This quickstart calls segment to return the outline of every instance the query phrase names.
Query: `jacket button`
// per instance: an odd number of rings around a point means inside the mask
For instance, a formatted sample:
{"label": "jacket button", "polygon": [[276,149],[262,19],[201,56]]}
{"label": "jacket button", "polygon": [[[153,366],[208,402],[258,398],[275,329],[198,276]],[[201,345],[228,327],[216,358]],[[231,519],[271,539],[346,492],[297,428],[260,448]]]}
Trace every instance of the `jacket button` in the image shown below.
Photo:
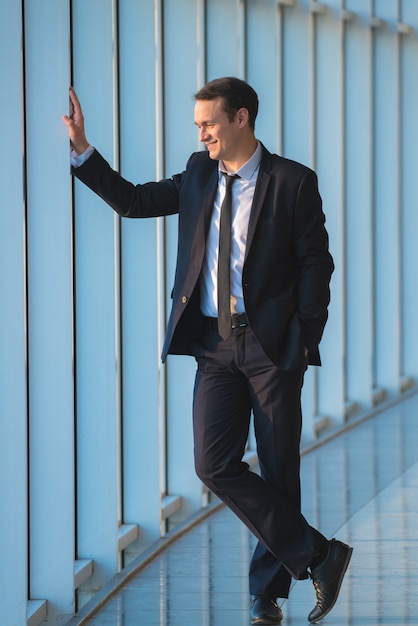
{"label": "jacket button", "polygon": [[183,295],[181,299],[182,303],[185,304],[186,304],[188,300],[187,296]]}

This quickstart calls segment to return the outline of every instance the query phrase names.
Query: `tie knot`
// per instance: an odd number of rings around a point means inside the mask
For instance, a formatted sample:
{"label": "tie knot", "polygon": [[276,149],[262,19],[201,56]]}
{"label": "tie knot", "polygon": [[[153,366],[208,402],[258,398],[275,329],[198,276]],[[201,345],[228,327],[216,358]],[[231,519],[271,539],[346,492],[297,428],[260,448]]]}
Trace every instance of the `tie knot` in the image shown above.
{"label": "tie knot", "polygon": [[237,174],[230,174],[226,172],[222,171],[223,176],[224,175],[227,188],[231,187],[234,180],[235,180],[241,177]]}

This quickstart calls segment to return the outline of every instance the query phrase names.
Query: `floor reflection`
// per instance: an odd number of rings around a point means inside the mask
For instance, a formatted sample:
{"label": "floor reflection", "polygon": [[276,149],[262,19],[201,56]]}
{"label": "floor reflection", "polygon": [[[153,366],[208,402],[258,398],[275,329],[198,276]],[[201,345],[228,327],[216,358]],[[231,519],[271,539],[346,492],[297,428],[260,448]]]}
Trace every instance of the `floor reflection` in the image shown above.
{"label": "floor reflection", "polygon": [[[355,546],[353,556],[337,605],[323,623],[336,626],[399,625],[418,624],[418,396],[412,396],[400,404],[379,414],[303,457],[301,474],[304,512],[310,522],[328,536],[335,536]],[[137,576],[132,579],[92,617],[82,623],[94,626],[249,626],[247,571],[250,557],[255,545],[255,539],[228,510],[223,509],[178,541]],[[307,616],[314,604],[313,587],[309,581],[301,581],[293,586],[290,599],[283,604],[284,625],[307,624]]]}

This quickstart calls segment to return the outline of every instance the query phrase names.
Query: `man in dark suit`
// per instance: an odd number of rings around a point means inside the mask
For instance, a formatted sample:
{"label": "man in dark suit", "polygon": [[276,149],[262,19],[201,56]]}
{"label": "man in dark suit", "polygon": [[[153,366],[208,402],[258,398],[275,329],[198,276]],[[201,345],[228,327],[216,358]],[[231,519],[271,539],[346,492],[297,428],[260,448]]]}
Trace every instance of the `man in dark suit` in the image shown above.
{"label": "man in dark suit", "polygon": [[[334,539],[328,540],[308,523],[300,512],[299,452],[301,425],[300,396],[307,364],[320,365],[318,346],[326,323],[330,280],[333,269],[315,172],[304,166],[271,153],[257,140],[254,130],[258,106],[257,94],[246,82],[230,76],[209,82],[195,96],[195,123],[207,150],[190,155],[185,171],[162,181],[135,186],[121,177],[87,142],[81,106],[71,88],[72,115],[62,117],[70,132],[73,173],[122,216],[139,218],[179,214],[178,252],[172,306],[162,358],[171,353],[194,355],[197,365],[193,410],[196,472],[203,482],[236,513],[259,540],[250,567],[251,620],[253,624],[279,624],[283,616],[276,599],[288,597],[291,579],[313,579],[317,601],[308,618],[312,623],[321,619],[334,607],[353,549]],[[260,474],[253,473],[243,460],[251,412],[254,418]]]}

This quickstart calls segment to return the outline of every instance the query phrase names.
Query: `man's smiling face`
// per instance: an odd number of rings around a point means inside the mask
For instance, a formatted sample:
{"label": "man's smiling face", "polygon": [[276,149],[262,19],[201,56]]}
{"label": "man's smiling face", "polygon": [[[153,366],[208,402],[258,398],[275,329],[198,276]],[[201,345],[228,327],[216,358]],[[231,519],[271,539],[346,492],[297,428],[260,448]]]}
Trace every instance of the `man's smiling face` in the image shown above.
{"label": "man's smiling face", "polygon": [[239,111],[231,122],[228,115],[224,110],[222,98],[219,97],[212,100],[197,100],[195,105],[194,118],[195,123],[199,129],[199,139],[206,145],[211,159],[227,162],[235,161],[241,149],[241,125],[239,121]]}

